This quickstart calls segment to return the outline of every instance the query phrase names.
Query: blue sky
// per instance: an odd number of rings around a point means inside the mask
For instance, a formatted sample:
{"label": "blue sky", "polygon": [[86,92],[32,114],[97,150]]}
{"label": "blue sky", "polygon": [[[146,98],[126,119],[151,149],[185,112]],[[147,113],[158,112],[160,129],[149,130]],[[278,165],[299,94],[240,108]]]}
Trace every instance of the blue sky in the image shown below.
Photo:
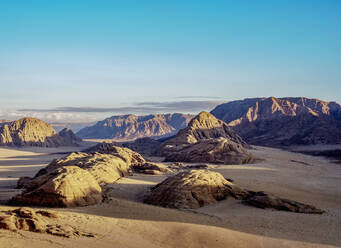
{"label": "blue sky", "polygon": [[[336,0],[284,1],[175,1],[112,1],[106,0],[58,1],[12,0],[0,2],[0,118],[15,118],[24,115],[33,115],[50,121],[71,119],[75,121],[91,120],[125,112],[148,113],[154,111],[150,106],[156,107],[165,106],[162,111],[197,112],[201,109],[209,109],[217,103],[250,97],[269,96],[303,96],[341,102],[341,1]],[[90,108],[89,112],[83,111]]]}

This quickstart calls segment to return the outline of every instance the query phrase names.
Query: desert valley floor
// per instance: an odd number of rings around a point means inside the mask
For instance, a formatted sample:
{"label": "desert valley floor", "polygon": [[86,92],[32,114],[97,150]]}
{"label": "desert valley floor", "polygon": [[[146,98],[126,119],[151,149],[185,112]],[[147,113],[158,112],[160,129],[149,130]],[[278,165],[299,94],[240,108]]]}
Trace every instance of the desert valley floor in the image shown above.
{"label": "desert valley floor", "polygon": [[[258,159],[256,163],[241,165],[210,165],[211,170],[219,172],[225,177],[231,179],[242,188],[276,194],[281,197],[313,205],[326,211],[323,215],[306,214],[260,209],[243,205],[239,201],[230,199],[194,210],[175,210],[158,207],[142,203],[144,197],[152,186],[162,181],[168,175],[149,175],[135,174],[129,177],[122,178],[110,187],[107,199],[101,203],[93,206],[63,209],[52,209],[60,213],[59,223],[66,223],[80,230],[94,234],[94,237],[67,238],[24,231],[14,232],[0,230],[0,248],[23,247],[27,248],[50,247],[126,247],[262,247],[266,248],[287,247],[341,247],[340,233],[341,227],[341,165],[331,162],[326,159],[272,148],[254,147],[251,151]],[[5,205],[6,201],[19,192],[15,188],[17,179],[22,176],[32,176],[40,169],[48,164],[52,159],[62,157],[67,152],[84,149],[84,147],[63,147],[61,148],[24,148],[20,149],[0,148],[0,210],[11,209],[15,207]],[[151,158],[157,160],[161,158]]]}

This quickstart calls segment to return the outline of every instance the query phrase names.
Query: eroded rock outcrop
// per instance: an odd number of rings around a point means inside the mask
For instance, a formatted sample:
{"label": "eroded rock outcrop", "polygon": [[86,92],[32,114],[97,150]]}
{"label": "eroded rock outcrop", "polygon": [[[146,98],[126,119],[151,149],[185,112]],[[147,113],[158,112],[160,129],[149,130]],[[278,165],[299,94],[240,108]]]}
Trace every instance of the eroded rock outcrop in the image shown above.
{"label": "eroded rock outcrop", "polygon": [[271,208],[276,210],[280,210],[294,212],[299,213],[316,214],[320,214],[324,213],[324,211],[316,208],[316,207],[298,202],[282,198],[279,198],[275,196],[267,194],[263,192],[249,192],[249,194],[243,201],[244,204],[260,208]]}
{"label": "eroded rock outcrop", "polygon": [[299,213],[320,214],[324,213],[324,211],[310,205],[286,199],[281,198],[262,192],[256,192],[243,189],[232,183],[232,180],[225,179],[220,173],[204,170],[191,170],[179,173],[166,179],[152,188],[151,194],[145,199],[145,202],[151,204],[169,208],[188,209],[192,209],[199,208],[206,205],[216,203],[229,197],[240,200],[243,204],[260,208],[268,208]]}
{"label": "eroded rock outcrop", "polygon": [[133,142],[127,142],[122,144],[123,147],[126,147],[145,156],[156,156],[160,155],[160,150],[161,142],[158,141],[147,137],[148,138],[143,138],[137,139]]}
{"label": "eroded rock outcrop", "polygon": [[131,164],[119,157],[110,154],[94,153],[75,152],[70,154],[65,157],[53,161],[46,167],[42,169],[37,173],[36,177],[46,174],[58,168],[65,166],[76,166],[89,172],[95,179],[99,184],[103,184],[112,183],[124,176],[129,175],[131,170],[130,168]]}
{"label": "eroded rock outcrop", "polygon": [[128,164],[128,166],[134,165],[135,166],[142,165],[146,162],[144,158],[139,153],[135,152],[128,148],[124,147],[120,147],[114,144],[108,143],[100,143],[86,150],[85,151],[85,152],[90,153],[94,153],[94,152],[113,155],[120,158]]}
{"label": "eroded rock outcrop", "polygon": [[47,171],[45,174],[33,178],[26,186],[24,192],[12,198],[10,203],[26,205],[36,205],[54,207],[70,207],[91,205],[100,202],[102,198],[102,191],[100,186],[94,177],[88,171],[76,166],[63,166],[54,170]]}
{"label": "eroded rock outcrop", "polygon": [[221,174],[206,170],[192,170],[181,172],[168,178],[159,184],[152,188],[152,194],[146,199],[146,203],[170,208],[191,209],[197,208],[223,200],[228,197],[232,197],[240,199],[247,194],[247,193],[225,179]]}
{"label": "eroded rock outcrop", "polygon": [[67,128],[65,128],[59,132],[58,135],[64,139],[65,143],[69,143],[69,145],[73,145],[78,144],[83,140],[76,135],[74,133],[71,129]]}
{"label": "eroded rock outcrop", "polygon": [[173,138],[167,141],[162,144],[161,153],[167,161],[196,162],[225,163],[245,163],[252,162],[253,158],[251,154],[245,149],[249,147],[246,142],[231,130],[223,121],[219,120],[209,113],[205,112],[201,112],[199,115],[192,119],[188,126],[182,130]]}
{"label": "eroded rock outcrop", "polygon": [[170,144],[174,143],[175,144],[192,144],[196,143],[201,140],[207,139],[211,139],[223,137],[243,146],[247,147],[247,143],[239,136],[235,132],[230,129],[226,123],[218,119],[213,115],[205,111],[203,111],[191,120],[187,127],[179,131],[174,138],[170,139],[166,143]]}
{"label": "eroded rock outcrop", "polygon": [[251,163],[254,159],[252,155],[248,152],[247,152],[243,146],[225,138],[218,138],[216,139],[204,139],[190,145],[179,146],[175,149],[169,152],[168,151],[164,153],[166,162],[167,161],[198,162],[210,163],[233,164],[238,164]]}
{"label": "eroded rock outcrop", "polygon": [[80,152],[72,153],[60,159],[54,160],[47,166],[39,171],[34,178],[24,177],[19,179],[17,187],[25,189],[22,193],[12,198],[11,202],[16,204],[35,205],[58,207],[64,207],[83,206],[95,204],[101,201],[102,197],[102,191],[101,187],[114,182],[123,177],[131,174],[132,170],[148,174],[158,174],[168,172],[167,167],[155,164],[147,163],[141,155],[126,148],[101,145],[95,148],[99,148],[111,154],[95,152],[88,153]]}
{"label": "eroded rock outcrop", "polygon": [[158,175],[172,172],[172,170],[166,165],[162,163],[146,162],[146,163],[136,166],[132,166],[133,171],[137,173],[140,173],[154,175]]}
{"label": "eroded rock outcrop", "polygon": [[27,117],[0,126],[0,145],[13,146],[29,146],[52,147],[73,145],[74,143],[58,135],[56,131],[47,123],[41,120],[34,118]]}
{"label": "eroded rock outcrop", "polygon": [[81,231],[69,225],[65,224],[58,224],[59,215],[54,212],[45,210],[36,210],[29,208],[19,208],[14,210],[4,211],[0,211],[0,229],[3,229],[11,231],[28,231],[40,233],[47,233],[53,235],[65,237],[69,238],[74,237],[78,237],[82,236],[89,237],[95,237],[94,234]]}

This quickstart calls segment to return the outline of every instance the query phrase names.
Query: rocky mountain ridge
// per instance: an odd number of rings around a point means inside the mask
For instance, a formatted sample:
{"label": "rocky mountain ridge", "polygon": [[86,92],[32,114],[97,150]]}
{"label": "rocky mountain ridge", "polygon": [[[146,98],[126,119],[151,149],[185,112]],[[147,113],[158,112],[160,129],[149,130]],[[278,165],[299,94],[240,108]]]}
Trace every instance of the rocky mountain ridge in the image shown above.
{"label": "rocky mountain ridge", "polygon": [[178,132],[181,129],[187,126],[188,122],[194,117],[193,115],[176,113],[174,114],[157,114],[141,116],[133,115],[129,115],[113,116],[102,121],[97,122],[95,125],[84,128],[77,132],[77,135],[82,138],[107,139],[113,139],[119,141],[134,140],[138,138],[150,137],[157,138],[171,136]]}
{"label": "rocky mountain ridge", "polygon": [[290,97],[280,98],[271,97],[267,98],[253,98],[229,102],[218,106],[210,112],[228,124],[228,125],[249,143],[258,145],[277,146],[303,145],[314,144],[333,144],[341,142],[341,106],[335,102],[328,102],[316,99],[312,99],[301,97]]}

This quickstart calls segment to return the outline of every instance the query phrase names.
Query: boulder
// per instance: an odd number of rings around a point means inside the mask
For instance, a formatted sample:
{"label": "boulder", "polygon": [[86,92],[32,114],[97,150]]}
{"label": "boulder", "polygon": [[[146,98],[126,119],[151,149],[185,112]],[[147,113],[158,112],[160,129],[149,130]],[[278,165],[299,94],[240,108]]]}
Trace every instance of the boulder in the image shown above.
{"label": "boulder", "polygon": [[190,209],[198,208],[231,197],[242,199],[247,193],[225,179],[221,174],[206,170],[189,170],[177,174],[168,178],[159,184],[152,188],[152,192],[150,196],[148,196],[145,202],[151,204],[169,208]]}

